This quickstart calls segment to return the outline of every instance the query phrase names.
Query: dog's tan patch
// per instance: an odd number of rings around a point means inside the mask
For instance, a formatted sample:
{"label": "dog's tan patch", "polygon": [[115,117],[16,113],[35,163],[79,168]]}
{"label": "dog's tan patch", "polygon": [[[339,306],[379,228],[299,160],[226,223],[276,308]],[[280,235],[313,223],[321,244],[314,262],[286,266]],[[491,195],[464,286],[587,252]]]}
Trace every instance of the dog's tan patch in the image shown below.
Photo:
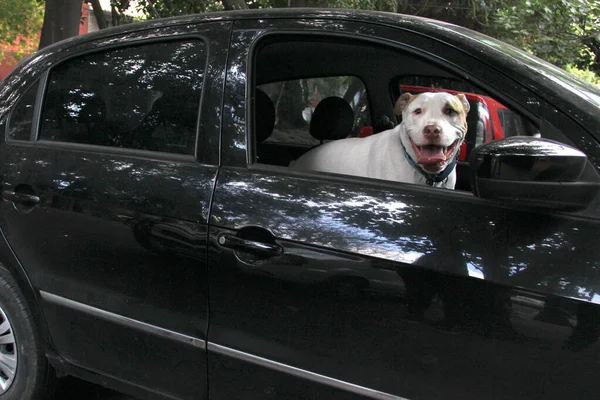
{"label": "dog's tan patch", "polygon": [[401,115],[403,111],[418,95],[413,95],[410,93],[403,93],[398,99],[395,105],[394,112],[397,115]]}
{"label": "dog's tan patch", "polygon": [[470,109],[469,103],[464,94],[456,94],[452,99],[448,101],[447,107],[455,111],[459,114],[460,120],[463,124],[466,132],[467,127],[466,116]]}
{"label": "dog's tan patch", "polygon": [[464,109],[465,113],[465,114],[469,112],[470,108],[470,105],[465,95],[461,93],[456,95],[455,94],[455,98],[459,100]]}

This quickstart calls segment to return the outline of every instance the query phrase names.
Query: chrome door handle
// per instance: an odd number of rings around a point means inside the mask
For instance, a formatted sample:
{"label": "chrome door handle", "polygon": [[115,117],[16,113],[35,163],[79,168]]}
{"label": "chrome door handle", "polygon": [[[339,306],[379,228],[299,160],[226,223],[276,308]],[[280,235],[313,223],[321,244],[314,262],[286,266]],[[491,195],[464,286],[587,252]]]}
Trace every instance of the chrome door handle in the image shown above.
{"label": "chrome door handle", "polygon": [[245,252],[257,254],[265,256],[277,256],[283,254],[283,247],[277,244],[261,242],[242,238],[229,234],[221,234],[217,240],[218,244],[224,247]]}
{"label": "chrome door handle", "polygon": [[15,203],[27,206],[34,206],[40,203],[40,198],[34,195],[22,193],[17,193],[13,191],[7,191],[2,191],[2,197],[6,200],[11,201]]}

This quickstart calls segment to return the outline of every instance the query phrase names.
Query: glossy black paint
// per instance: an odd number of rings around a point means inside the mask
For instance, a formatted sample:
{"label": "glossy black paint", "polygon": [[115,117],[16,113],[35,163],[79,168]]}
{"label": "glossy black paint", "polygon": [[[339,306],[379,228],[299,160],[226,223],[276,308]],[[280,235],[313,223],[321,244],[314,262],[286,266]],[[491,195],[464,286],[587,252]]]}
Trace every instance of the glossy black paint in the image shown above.
{"label": "glossy black paint", "polygon": [[[249,47],[262,36],[274,32],[317,31],[357,38],[377,37],[388,43],[421,49],[460,70],[468,64],[468,79],[478,80],[523,113],[538,117],[544,135],[568,136],[594,162],[598,156],[598,143],[583,129],[516,80],[453,47],[407,32],[370,24],[357,24],[349,20],[240,21],[236,26],[224,102],[237,105],[224,113],[223,156],[210,218],[209,267],[211,306],[211,328],[209,338],[209,378],[212,398],[355,398],[355,387],[372,389],[396,398],[442,399],[451,398],[579,398],[599,390],[593,372],[599,333],[598,284],[599,255],[595,245],[599,227],[597,198],[585,211],[591,218],[482,200],[467,194],[324,175],[300,174],[270,166],[246,166],[252,158],[250,141],[251,107],[244,107],[253,77]],[[245,238],[283,245],[283,254],[265,258],[254,252],[220,246],[218,237],[237,233]],[[212,343],[274,362],[268,365],[210,349]],[[346,391],[331,393],[331,385],[317,379],[322,375],[346,382]],[[288,367],[315,374],[315,379],[294,378]],[[470,39],[448,38],[476,53]],[[285,374],[285,386],[278,383]]]}
{"label": "glossy black paint", "polygon": [[[7,173],[5,187],[28,187],[41,197],[42,203],[33,208],[14,210],[8,200],[4,202],[3,229],[13,250],[23,265],[38,265],[27,270],[35,288],[159,327],[205,339],[207,328],[207,292],[205,270],[201,261],[205,259],[206,229],[203,224],[217,167],[198,167],[192,162],[178,164],[95,153],[46,149],[23,148],[5,156],[5,161],[17,156],[21,168],[15,174]],[[72,363],[185,398],[196,398],[202,391],[202,386],[189,387],[180,378],[203,375],[205,351],[143,332],[132,335],[131,329],[42,299],[42,305],[57,351]],[[140,365],[146,366],[140,375]],[[171,369],[173,376],[164,373]]]}
{"label": "glossy black paint", "polygon": [[[597,287],[598,253],[594,245],[600,224],[564,217],[513,211],[494,207],[466,195],[450,195],[440,190],[430,194],[420,188],[376,187],[360,182],[297,178],[263,171],[221,170],[212,216],[213,225],[260,226],[270,230],[285,250],[282,256],[257,261],[245,259],[246,253],[234,253],[217,245],[218,229],[211,229],[211,332],[210,341],[334,378],[407,398],[494,398],[537,397],[540,387],[529,384],[533,374],[550,373],[560,379],[545,383],[548,398],[562,398],[569,393],[585,393],[595,389],[590,372],[596,359],[589,345],[597,340],[596,307],[590,304]],[[218,383],[231,377],[218,368],[211,374],[215,396],[223,399],[234,394]],[[572,265],[573,254],[585,255],[586,263]],[[581,333],[573,326],[592,324],[594,329]],[[562,379],[576,379],[576,383],[565,389]],[[565,366],[565,361],[574,357],[578,361]],[[570,345],[580,350],[576,355]]]}
{"label": "glossy black paint", "polygon": [[45,84],[47,68],[55,63],[97,49],[178,36],[200,36],[209,39],[210,55],[203,94],[196,158],[86,146],[7,142],[0,147],[2,190],[7,193],[0,206],[0,229],[11,249],[0,246],[0,262],[23,268],[21,283],[31,282],[30,298],[41,303],[53,363],[62,370],[149,398],[283,399],[443,399],[586,398],[598,392],[597,366],[600,329],[600,250],[596,244],[600,229],[600,202],[593,197],[580,212],[559,212],[478,198],[470,194],[329,175],[295,173],[285,168],[253,165],[251,91],[255,80],[251,53],[260,37],[283,32],[322,35],[369,42],[415,52],[488,90],[503,102],[539,123],[543,136],[562,140],[585,153],[587,177],[596,178],[600,168],[598,109],[526,64],[512,50],[448,25],[409,17],[338,10],[299,10],[220,13],[155,21],[94,34],[57,44],[20,66],[0,88],[0,129],[19,96],[33,83]]}
{"label": "glossy black paint", "polygon": [[[16,256],[25,268],[34,288],[41,294],[40,302],[55,350],[62,359],[75,366],[99,373],[126,384],[130,391],[136,392],[135,387],[145,388],[156,396],[195,399],[207,396],[205,343],[208,329],[208,295],[206,271],[206,246],[209,206],[217,172],[222,87],[230,23],[213,23],[199,26],[184,26],[129,33],[126,38],[104,38],[66,48],[54,55],[56,62],[97,49],[141,43],[152,43],[163,38],[200,37],[208,44],[208,67],[204,74],[199,141],[195,157],[84,145],[42,142],[35,144],[14,141],[2,148],[2,174],[3,178],[2,229]],[[37,204],[21,201],[32,197],[39,199]]]}
{"label": "glossy black paint", "polygon": [[587,159],[584,153],[561,143],[529,137],[524,138],[512,137],[488,143],[477,148],[471,156],[472,168],[476,170],[476,175],[481,178],[505,180],[560,182],[573,182],[578,180],[587,163]]}
{"label": "glossy black paint", "polygon": [[473,192],[476,196],[504,201],[506,203],[516,203],[521,206],[544,207],[560,210],[585,210],[595,198],[600,187],[600,180],[588,163],[585,153],[564,144],[546,139],[527,137],[512,137],[484,144],[475,149],[470,156],[471,186]]}

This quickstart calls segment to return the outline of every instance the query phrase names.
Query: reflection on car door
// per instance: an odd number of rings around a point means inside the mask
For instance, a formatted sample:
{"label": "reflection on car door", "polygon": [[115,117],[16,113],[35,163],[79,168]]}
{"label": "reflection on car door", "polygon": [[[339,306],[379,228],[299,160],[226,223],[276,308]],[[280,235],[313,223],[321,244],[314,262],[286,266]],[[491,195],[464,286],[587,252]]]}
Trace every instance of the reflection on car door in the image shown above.
{"label": "reflection on car door", "polygon": [[[170,398],[195,399],[206,397],[205,338],[208,326],[206,247],[208,209],[217,170],[216,154],[225,59],[230,23],[212,23],[199,27],[173,28],[153,31],[154,41],[140,41],[148,34],[131,35],[107,52],[85,52],[50,71],[41,122],[38,142],[11,141],[2,157],[10,168],[4,180],[3,231],[21,263],[26,267],[34,287],[40,291],[41,303],[58,354],[76,365],[137,386],[145,387]],[[39,204],[19,202],[24,193],[39,197]],[[83,64],[89,67],[85,74],[71,72]],[[100,75],[97,69],[111,67]],[[145,114],[145,120],[131,120]],[[200,104],[201,91],[205,100]]]}
{"label": "reflection on car door", "polygon": [[[208,348],[211,399],[244,398],[352,399],[357,398],[395,399],[578,398],[599,391],[597,380],[593,379],[599,333],[598,286],[599,251],[594,242],[600,232],[599,220],[494,205],[465,193],[323,175],[302,175],[277,167],[246,165],[245,139],[246,113],[232,109],[224,119],[223,165],[220,170],[209,222],[209,265],[211,318]],[[239,104],[244,101],[246,83],[234,78],[246,69],[247,54],[242,48],[259,34],[277,28],[276,23],[262,21],[233,33],[238,49],[231,54],[225,104]],[[352,33],[366,29],[345,21],[336,21],[336,32]],[[414,38],[416,48],[436,48],[428,40]],[[375,33],[394,38],[394,30],[372,27]]]}

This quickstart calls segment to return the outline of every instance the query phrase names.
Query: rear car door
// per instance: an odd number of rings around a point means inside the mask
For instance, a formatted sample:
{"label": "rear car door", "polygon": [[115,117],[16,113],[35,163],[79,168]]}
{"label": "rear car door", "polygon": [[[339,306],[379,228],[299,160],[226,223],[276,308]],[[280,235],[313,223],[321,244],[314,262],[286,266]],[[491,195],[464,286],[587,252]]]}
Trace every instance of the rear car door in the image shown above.
{"label": "rear car door", "polygon": [[[474,197],[470,193],[336,175],[291,171],[284,163],[260,164],[262,129],[277,127],[280,109],[264,112],[257,87],[278,78],[296,79],[312,71],[311,62],[322,74],[364,75],[373,111],[393,108],[388,86],[375,78],[410,70],[443,73],[471,82],[495,82],[485,87],[544,127],[541,133],[556,131],[571,134],[568,141],[585,150],[597,175],[600,146],[566,116],[497,70],[443,43],[403,30],[344,19],[316,19],[243,21],[234,26],[233,40],[237,45],[230,56],[225,96],[222,161],[211,211],[209,234],[209,264],[211,315],[208,349],[210,398],[387,399],[579,398],[597,392],[598,286],[599,253],[596,244],[600,226],[597,202],[583,215],[502,205]],[[281,145],[281,151],[289,155],[295,150]]]}
{"label": "rear car door", "polygon": [[122,383],[146,389],[169,398],[196,399],[207,396],[205,345],[208,323],[206,260],[207,219],[218,162],[219,112],[230,23],[218,22],[194,25],[166,27],[91,40],[61,52],[22,97],[9,119],[7,143],[0,156],[4,161],[3,182],[2,227],[10,246],[28,273],[34,288],[39,291],[42,308],[58,355],[74,366],[105,375]]}

